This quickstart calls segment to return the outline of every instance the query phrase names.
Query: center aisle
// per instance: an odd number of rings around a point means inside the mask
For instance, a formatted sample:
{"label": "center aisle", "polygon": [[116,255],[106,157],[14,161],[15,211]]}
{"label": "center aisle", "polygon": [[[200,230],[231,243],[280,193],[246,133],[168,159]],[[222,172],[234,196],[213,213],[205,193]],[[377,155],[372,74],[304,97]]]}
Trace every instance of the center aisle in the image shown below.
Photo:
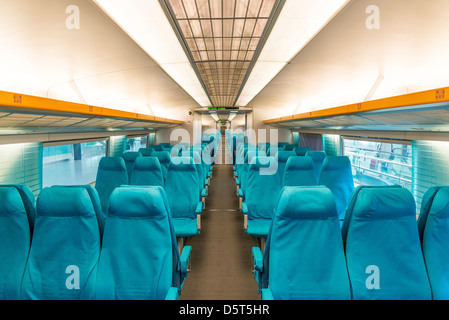
{"label": "center aisle", "polygon": [[251,270],[251,248],[258,245],[257,240],[244,232],[243,227],[243,215],[238,208],[238,198],[236,194],[232,166],[224,164],[220,165],[214,165],[213,177],[206,202],[206,208],[202,215],[202,229],[200,234],[188,239],[186,245],[192,246],[191,261],[191,271],[187,277],[182,291],[181,300],[260,300],[260,295],[257,294],[258,287]]}

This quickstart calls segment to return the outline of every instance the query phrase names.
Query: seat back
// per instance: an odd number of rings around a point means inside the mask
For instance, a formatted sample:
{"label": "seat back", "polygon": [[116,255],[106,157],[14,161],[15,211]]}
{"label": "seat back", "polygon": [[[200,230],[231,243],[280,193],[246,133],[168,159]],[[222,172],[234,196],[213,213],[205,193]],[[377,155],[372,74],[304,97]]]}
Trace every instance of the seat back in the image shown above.
{"label": "seat back", "polygon": [[16,184],[14,185],[2,185],[0,186],[4,188],[11,187],[16,188],[19,193],[21,197],[23,204],[25,208],[29,223],[31,235],[32,235],[34,227],[34,223],[36,214],[35,201],[35,197],[33,193],[30,188],[26,185],[20,184]]}
{"label": "seat back", "polygon": [[164,190],[160,187],[127,186],[115,190],[111,196],[111,202],[105,226],[105,234],[99,262],[98,275],[96,286],[96,299],[107,300],[163,300],[171,286],[179,286],[179,279],[176,274],[179,255],[177,247],[166,196]]}
{"label": "seat back", "polygon": [[38,198],[36,208],[37,213],[34,232],[29,257],[22,284],[22,291],[24,299],[63,300],[92,299],[94,295],[97,267],[101,247],[99,227],[96,214],[88,191],[83,187],[68,187],[56,186],[43,189]]}
{"label": "seat back", "polygon": [[171,160],[170,152],[164,151],[157,151],[152,153],[152,156],[157,158],[158,159],[161,166],[162,172],[164,179],[165,182],[167,178],[167,174],[168,170]]}
{"label": "seat back", "polygon": [[321,170],[324,160],[326,157],[327,156],[325,151],[310,151],[306,153],[306,156],[310,156],[312,158],[314,165],[316,178],[318,182],[319,179]]}
{"label": "seat back", "polygon": [[188,157],[178,157],[173,159],[169,166],[165,188],[171,213],[173,218],[177,218],[196,219],[196,208],[199,202],[198,195],[198,174],[192,158]]}
{"label": "seat back", "polygon": [[252,160],[252,159],[256,157],[258,151],[254,150],[249,150],[246,154],[244,162],[240,167],[239,176],[240,185],[239,187],[242,191],[243,193],[246,188],[249,166]]}
{"label": "seat back", "polygon": [[426,192],[423,198],[420,215],[418,220],[418,224],[421,234],[422,249],[432,292],[433,299],[438,300],[449,300],[449,187],[432,187]]}
{"label": "seat back", "polygon": [[31,243],[31,232],[30,223],[24,203],[18,189],[13,186],[0,186],[0,271],[1,275],[0,282],[0,300],[15,300],[20,299],[20,291],[22,278],[24,273]]}
{"label": "seat back", "polygon": [[135,162],[138,157],[142,157],[142,154],[139,152],[129,151],[122,153],[122,157],[124,160],[128,175],[128,180],[132,179],[131,178]]}
{"label": "seat back", "polygon": [[306,156],[302,157],[295,156],[297,157],[290,157],[287,162],[284,172],[282,186],[313,186],[317,185],[317,179],[315,175],[315,171],[314,164],[311,157]]}
{"label": "seat back", "polygon": [[297,156],[305,156],[307,152],[311,151],[309,150],[311,149],[307,147],[303,147],[295,146],[294,148],[294,152],[295,152]]}
{"label": "seat back", "polygon": [[155,157],[141,157],[137,158],[134,166],[133,173],[130,180],[130,185],[155,186],[159,186],[164,187],[164,180],[161,166],[158,159]]}
{"label": "seat back", "polygon": [[351,299],[351,295],[338,216],[336,212],[336,204],[332,193],[328,188],[321,186],[314,187],[284,187],[281,192],[276,207],[264,254],[264,272],[268,265],[268,283],[275,299],[302,300],[318,300],[329,299],[334,300]]}
{"label": "seat back", "polygon": [[121,157],[103,157],[100,161],[97,173],[95,187],[99,195],[102,209],[105,214],[108,208],[108,204],[110,195],[116,187],[123,185],[127,185],[129,182],[128,175],[124,159]]}
{"label": "seat back", "polygon": [[141,148],[138,150],[142,155],[144,157],[150,157],[155,150],[155,146],[151,146],[148,148]]}
{"label": "seat back", "polygon": [[280,176],[281,180],[283,179],[286,164],[290,157],[296,157],[296,153],[293,151],[278,151],[276,157],[278,164],[277,174]]}
{"label": "seat back", "polygon": [[261,156],[253,158],[249,166],[245,191],[245,202],[248,208],[248,220],[259,219],[272,219],[273,211],[278,199],[278,195],[281,189],[281,177],[274,171],[270,174],[264,174],[264,170],[269,170],[269,167],[275,166],[275,157],[267,157]]}
{"label": "seat back", "polygon": [[327,156],[324,160],[319,179],[318,184],[326,186],[333,192],[337,206],[337,212],[340,216],[340,220],[344,219],[346,207],[354,187],[351,165],[349,158],[345,156]]}
{"label": "seat back", "polygon": [[362,186],[353,191],[349,204],[342,230],[342,235],[345,247],[347,265],[352,288],[353,299],[358,300],[376,299],[385,300],[411,300],[431,299],[431,292],[419,239],[416,217],[416,211],[414,198],[408,190],[399,186],[389,187],[370,187]]}

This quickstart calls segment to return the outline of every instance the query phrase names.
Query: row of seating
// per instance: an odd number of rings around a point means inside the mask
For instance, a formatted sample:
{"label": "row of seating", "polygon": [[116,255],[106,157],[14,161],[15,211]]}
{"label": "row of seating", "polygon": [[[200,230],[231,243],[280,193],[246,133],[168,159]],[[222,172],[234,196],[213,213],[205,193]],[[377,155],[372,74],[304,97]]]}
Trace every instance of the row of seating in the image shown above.
{"label": "row of seating", "polygon": [[[274,209],[281,189],[285,186],[306,186],[323,185],[330,188],[337,202],[337,210],[341,223],[343,222],[346,206],[354,186],[350,161],[348,157],[340,156],[328,156],[322,151],[308,151],[300,157],[294,151],[278,151],[274,157],[268,156],[262,150],[243,147],[242,155],[245,155],[245,160],[242,164],[236,165],[235,178],[236,176],[237,193],[240,199],[240,208],[245,216],[244,227],[247,233],[256,237],[266,238]],[[268,170],[274,168],[270,175],[262,170]],[[270,188],[266,188],[269,184]]]}
{"label": "row of seating", "polygon": [[0,300],[31,299],[55,300],[90,299],[111,300],[120,299],[178,299],[188,272],[191,248],[186,245],[180,255],[178,248],[171,214],[165,191],[160,187],[127,186],[118,188],[113,191],[105,220],[104,221],[98,194],[92,186],[54,186],[41,190],[35,205],[33,195],[27,186],[0,186],[0,270],[2,274],[0,281]]}
{"label": "row of seating", "polygon": [[105,157],[100,160],[95,187],[99,194],[103,212],[107,212],[109,204],[109,198],[115,188],[125,185],[158,186],[163,187],[167,195],[174,222],[177,238],[189,237],[199,233],[201,229],[201,215],[204,210],[208,187],[212,172],[212,166],[201,160],[199,152],[205,150],[207,155],[207,146],[189,148],[182,152],[183,156],[171,158],[167,151],[153,151],[150,156],[144,157],[141,152],[125,152],[122,157]]}
{"label": "row of seating", "polygon": [[258,246],[252,249],[255,276],[263,299],[302,299],[365,300],[369,299],[392,300],[408,300],[449,299],[449,242],[447,238],[449,234],[449,187],[435,187],[428,190],[424,197],[417,223],[415,200],[408,190],[399,186],[376,187],[360,186],[352,192],[342,228],[340,226],[335,197],[329,188],[322,186],[307,187],[284,187],[277,201],[264,252]]}

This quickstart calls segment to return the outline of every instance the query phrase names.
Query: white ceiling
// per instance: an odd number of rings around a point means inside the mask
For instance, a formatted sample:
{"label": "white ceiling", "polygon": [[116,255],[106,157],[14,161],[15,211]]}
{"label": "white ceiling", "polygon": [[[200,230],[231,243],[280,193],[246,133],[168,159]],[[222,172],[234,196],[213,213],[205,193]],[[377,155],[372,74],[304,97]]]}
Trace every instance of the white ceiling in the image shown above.
{"label": "white ceiling", "polygon": [[[133,111],[178,120],[185,120],[186,110],[198,107],[197,103],[174,81],[133,41],[94,4],[87,0],[0,0],[0,37],[1,41],[0,60],[0,90],[15,92],[129,111]],[[66,29],[66,20],[70,15],[66,13],[66,8],[71,5],[77,5],[80,10],[80,30],[70,30]]]}
{"label": "white ceiling", "polygon": [[[368,100],[449,86],[449,43],[446,38],[449,27],[449,1],[445,0],[352,0],[265,88],[248,106],[263,111],[264,117],[273,118],[365,101],[373,86],[378,87]],[[366,28],[366,20],[371,16],[365,12],[369,5],[376,5],[380,10],[380,30],[370,30]]]}
{"label": "white ceiling", "polygon": [[[200,106],[174,81],[128,36],[90,0],[0,0],[0,90],[16,92],[143,113],[179,120],[186,120],[186,111]],[[449,0],[352,0],[247,106],[261,111],[266,119],[364,101],[377,81],[378,87],[370,97],[372,99],[442,87],[449,85],[449,43],[446,38],[449,27]],[[66,8],[70,5],[77,5],[80,9],[81,24],[79,30],[68,30],[65,25],[67,17]],[[368,30],[364,24],[369,15],[365,11],[371,4],[380,8],[380,30]]]}

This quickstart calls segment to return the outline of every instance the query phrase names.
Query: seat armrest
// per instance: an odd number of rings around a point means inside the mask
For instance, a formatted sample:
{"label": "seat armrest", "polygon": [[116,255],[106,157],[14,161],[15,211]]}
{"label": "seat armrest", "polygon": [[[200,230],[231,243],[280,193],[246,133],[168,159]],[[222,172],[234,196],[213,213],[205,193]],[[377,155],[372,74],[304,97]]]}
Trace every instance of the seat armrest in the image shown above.
{"label": "seat armrest", "polygon": [[201,214],[203,211],[203,205],[204,205],[202,201],[201,201],[197,204],[196,213],[197,215]]}
{"label": "seat armrest", "polygon": [[262,300],[274,300],[274,298],[272,292],[270,288],[268,288],[260,290],[262,291],[262,296]]}
{"label": "seat armrest", "polygon": [[242,204],[242,210],[243,214],[247,215],[248,213],[248,207],[246,203],[244,201]]}
{"label": "seat armrest", "polygon": [[186,274],[190,271],[190,257],[192,249],[192,247],[190,246],[185,246],[182,251],[179,261],[179,271],[181,271],[181,273]]}
{"label": "seat armrest", "polygon": [[165,300],[179,300],[178,288],[174,287],[170,287],[165,298]]}
{"label": "seat armrest", "polygon": [[260,272],[264,271],[263,270],[263,256],[261,251],[259,247],[253,247],[252,250],[253,261],[253,265],[254,269]]}
{"label": "seat armrest", "polygon": [[203,188],[201,192],[201,197],[206,197],[207,196],[207,192],[206,188]]}
{"label": "seat armrest", "polygon": [[243,191],[241,188],[240,188],[239,187],[238,193],[238,197],[243,198],[243,194],[244,196]]}

